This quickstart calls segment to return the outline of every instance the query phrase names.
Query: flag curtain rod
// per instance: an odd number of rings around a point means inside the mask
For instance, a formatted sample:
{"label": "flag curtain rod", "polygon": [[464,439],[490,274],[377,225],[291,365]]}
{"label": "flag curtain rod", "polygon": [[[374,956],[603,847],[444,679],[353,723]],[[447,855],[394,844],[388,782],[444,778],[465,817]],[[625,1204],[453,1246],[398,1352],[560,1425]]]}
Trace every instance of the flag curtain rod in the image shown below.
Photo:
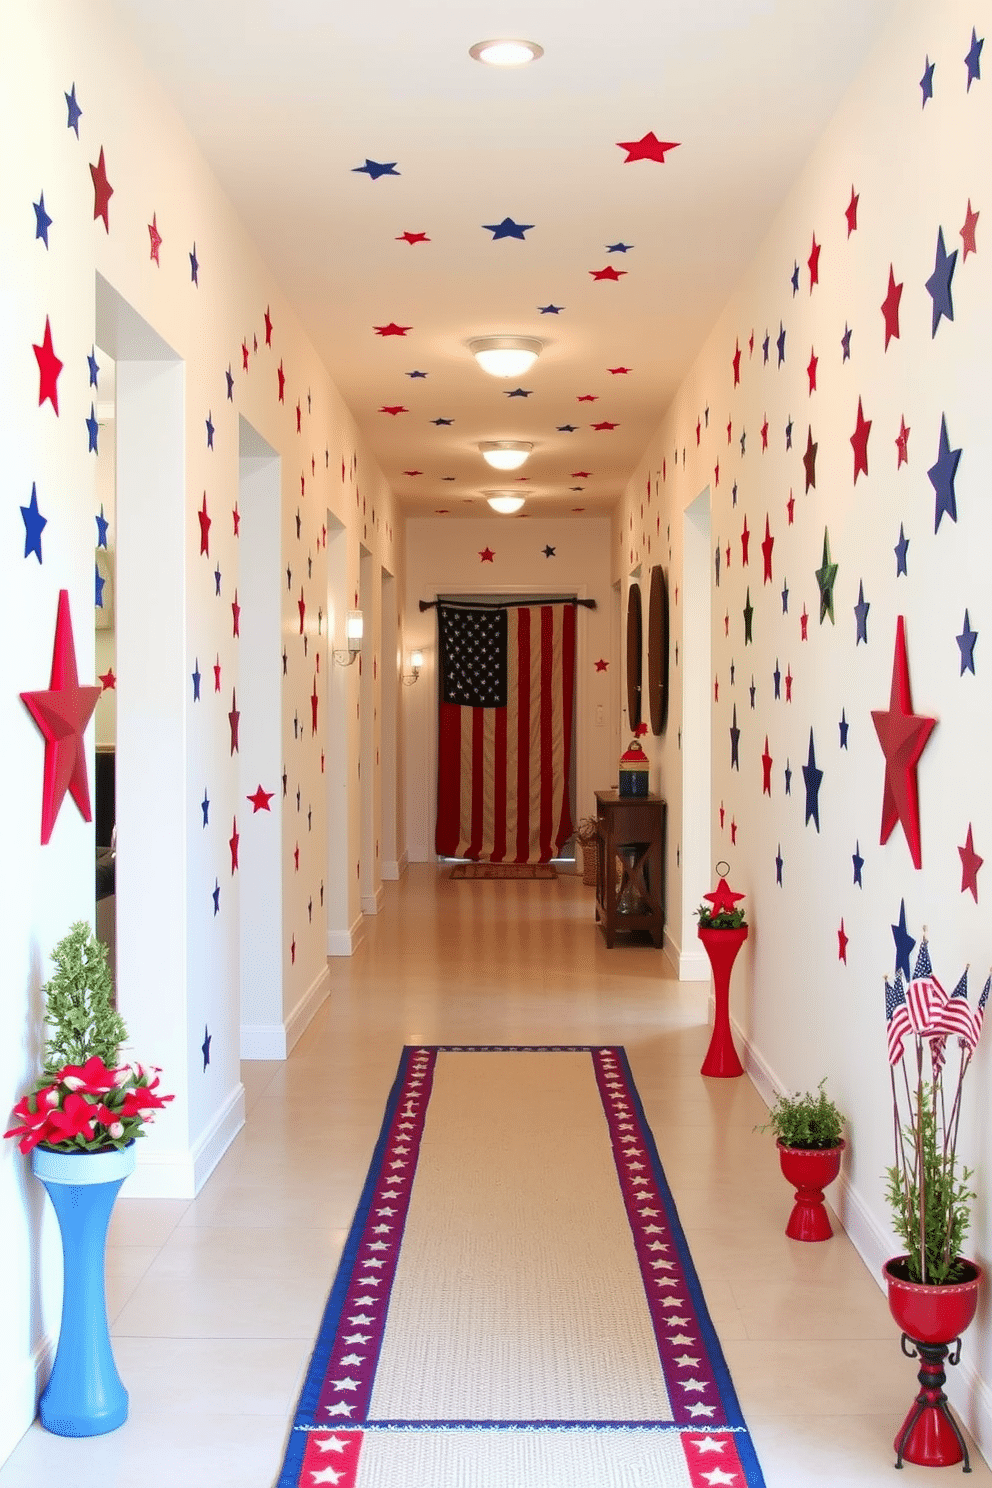
{"label": "flag curtain rod", "polygon": [[598,607],[595,599],[570,597],[548,598],[539,598],[499,601],[474,601],[439,598],[433,601],[419,600],[419,608],[422,613],[441,605],[449,605],[460,608],[501,609],[513,607],[526,607],[561,604],[569,604],[594,610]]}

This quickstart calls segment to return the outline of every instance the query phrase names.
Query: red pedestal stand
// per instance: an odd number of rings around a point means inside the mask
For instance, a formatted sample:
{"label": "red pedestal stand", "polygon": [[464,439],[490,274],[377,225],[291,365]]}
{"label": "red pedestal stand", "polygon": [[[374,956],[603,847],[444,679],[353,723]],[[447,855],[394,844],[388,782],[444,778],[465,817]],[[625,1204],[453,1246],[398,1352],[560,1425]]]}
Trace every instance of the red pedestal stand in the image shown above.
{"label": "red pedestal stand", "polygon": [[796,1199],[786,1229],[787,1236],[792,1239],[807,1242],[818,1242],[831,1238],[833,1231],[825,1206],[823,1189],[838,1176],[845,1142],[841,1140],[836,1147],[823,1149],[803,1149],[786,1147],[779,1139],[777,1143],[783,1175],[796,1188]]}
{"label": "red pedestal stand", "polygon": [[729,1015],[729,991],[731,971],[738,952],[748,936],[748,926],[735,929],[710,929],[699,927],[697,933],[705,948],[713,971],[715,1003],[714,1024],[709,1048],[701,1068],[701,1075],[725,1078],[741,1076],[744,1072],[732,1039]]}

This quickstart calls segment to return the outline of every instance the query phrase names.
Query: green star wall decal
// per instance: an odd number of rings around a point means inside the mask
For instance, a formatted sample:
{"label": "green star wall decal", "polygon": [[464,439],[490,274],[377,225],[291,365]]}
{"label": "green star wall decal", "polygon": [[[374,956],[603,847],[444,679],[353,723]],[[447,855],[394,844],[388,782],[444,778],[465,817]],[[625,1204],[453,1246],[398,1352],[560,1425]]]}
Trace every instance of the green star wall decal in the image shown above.
{"label": "green star wall decal", "polygon": [[828,530],[825,526],[824,533],[822,562],[820,567],[815,573],[820,595],[820,624],[828,614],[832,624],[835,623],[833,592],[839,565],[831,561]]}

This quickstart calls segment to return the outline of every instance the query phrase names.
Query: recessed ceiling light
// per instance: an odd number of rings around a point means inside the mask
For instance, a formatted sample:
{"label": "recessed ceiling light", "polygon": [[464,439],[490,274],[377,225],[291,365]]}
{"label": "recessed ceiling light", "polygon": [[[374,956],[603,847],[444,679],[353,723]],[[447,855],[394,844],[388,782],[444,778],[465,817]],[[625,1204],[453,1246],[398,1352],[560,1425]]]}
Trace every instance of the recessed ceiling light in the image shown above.
{"label": "recessed ceiling light", "polygon": [[543,349],[544,342],[536,338],[508,335],[498,335],[475,338],[469,341],[469,348],[483,370],[491,375],[503,378],[519,377],[530,369]]}
{"label": "recessed ceiling light", "polygon": [[534,446],[531,442],[509,440],[481,441],[478,447],[487,463],[494,468],[502,470],[511,470],[519,468],[528,458]]}
{"label": "recessed ceiling light", "polygon": [[524,497],[512,492],[500,491],[484,492],[490,506],[500,514],[511,514],[517,512],[524,504]]}
{"label": "recessed ceiling light", "polygon": [[537,43],[521,39],[501,38],[482,41],[473,45],[469,50],[471,56],[476,60],[489,65],[501,67],[511,67],[525,65],[543,56],[543,48]]}

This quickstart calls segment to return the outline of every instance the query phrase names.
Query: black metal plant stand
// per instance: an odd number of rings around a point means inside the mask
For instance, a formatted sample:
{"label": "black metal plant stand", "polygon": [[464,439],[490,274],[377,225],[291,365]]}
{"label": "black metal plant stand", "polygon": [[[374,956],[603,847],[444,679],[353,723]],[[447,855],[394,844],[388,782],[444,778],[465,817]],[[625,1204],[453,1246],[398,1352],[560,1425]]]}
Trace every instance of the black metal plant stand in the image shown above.
{"label": "black metal plant stand", "polygon": [[900,1346],[905,1357],[921,1359],[918,1378],[921,1389],[894,1444],[897,1455],[895,1467],[902,1470],[903,1461],[914,1435],[913,1450],[908,1459],[922,1465],[945,1466],[962,1459],[955,1455],[948,1439],[948,1426],[963,1458],[963,1472],[971,1473],[969,1452],[963,1435],[948,1405],[948,1399],[943,1389],[946,1379],[944,1365],[955,1366],[960,1362],[962,1342],[960,1336],[949,1343],[924,1343],[903,1332]]}

